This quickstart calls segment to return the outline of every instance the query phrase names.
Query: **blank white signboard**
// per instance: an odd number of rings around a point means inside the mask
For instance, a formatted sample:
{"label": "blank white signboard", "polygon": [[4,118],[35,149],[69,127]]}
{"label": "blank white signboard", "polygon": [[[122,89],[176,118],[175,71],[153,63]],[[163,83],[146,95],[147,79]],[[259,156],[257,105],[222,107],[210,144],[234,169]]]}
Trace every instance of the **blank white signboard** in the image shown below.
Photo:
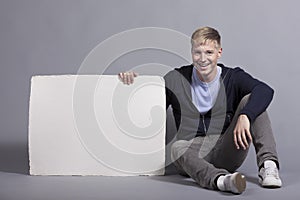
{"label": "blank white signboard", "polygon": [[29,147],[30,175],[96,175],[119,176],[154,175],[163,175],[165,163],[165,122],[166,118],[165,103],[165,87],[163,78],[156,76],[138,76],[133,85],[125,85],[121,83],[116,75],[61,75],[57,76],[32,76],[29,116]]}

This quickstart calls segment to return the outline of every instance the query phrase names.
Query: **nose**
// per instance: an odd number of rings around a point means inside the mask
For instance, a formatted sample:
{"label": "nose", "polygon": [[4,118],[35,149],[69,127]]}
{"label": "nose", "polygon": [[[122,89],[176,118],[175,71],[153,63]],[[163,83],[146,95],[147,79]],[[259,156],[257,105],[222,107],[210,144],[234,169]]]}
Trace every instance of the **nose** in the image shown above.
{"label": "nose", "polygon": [[198,61],[202,63],[204,63],[206,60],[206,56],[204,54],[200,54]]}

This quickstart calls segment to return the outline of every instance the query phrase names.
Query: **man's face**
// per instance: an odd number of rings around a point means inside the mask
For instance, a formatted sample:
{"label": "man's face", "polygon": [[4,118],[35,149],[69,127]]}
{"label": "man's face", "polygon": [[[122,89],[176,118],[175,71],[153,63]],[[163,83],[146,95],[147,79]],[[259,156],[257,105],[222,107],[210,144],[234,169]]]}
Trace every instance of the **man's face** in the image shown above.
{"label": "man's face", "polygon": [[192,45],[192,54],[193,64],[196,69],[197,69],[198,75],[200,79],[201,80],[205,82],[209,82],[213,80],[215,77],[217,73],[217,64],[218,60],[221,56],[222,52],[222,48],[218,48],[215,42],[213,41],[207,41],[206,43],[202,44],[196,43]]}

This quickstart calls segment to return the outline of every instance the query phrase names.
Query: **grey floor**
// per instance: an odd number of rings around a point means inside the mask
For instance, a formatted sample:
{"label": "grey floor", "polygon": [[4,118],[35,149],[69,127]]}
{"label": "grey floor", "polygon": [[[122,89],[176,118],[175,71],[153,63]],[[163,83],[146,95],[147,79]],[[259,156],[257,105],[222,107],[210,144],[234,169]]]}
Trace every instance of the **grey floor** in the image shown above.
{"label": "grey floor", "polygon": [[[137,199],[170,199],[174,200],[179,199],[224,199],[228,198],[233,199],[266,199],[270,200],[279,199],[299,199],[300,195],[300,172],[293,172],[281,171],[281,176],[284,182],[284,186],[279,189],[265,189],[258,186],[257,175],[254,170],[249,169],[242,166],[239,171],[243,172],[247,178],[247,190],[241,195],[232,195],[232,194],[209,190],[201,188],[190,179],[177,175],[173,167],[169,166],[167,169],[167,175],[163,176],[155,176],[149,177],[145,176],[133,177],[125,177],[81,176],[32,176],[28,175],[28,162],[27,145],[23,144],[2,144],[0,147],[0,200],[66,200],[70,199],[74,200],[105,199],[128,199],[132,200]],[[246,166],[251,161],[246,161]]]}

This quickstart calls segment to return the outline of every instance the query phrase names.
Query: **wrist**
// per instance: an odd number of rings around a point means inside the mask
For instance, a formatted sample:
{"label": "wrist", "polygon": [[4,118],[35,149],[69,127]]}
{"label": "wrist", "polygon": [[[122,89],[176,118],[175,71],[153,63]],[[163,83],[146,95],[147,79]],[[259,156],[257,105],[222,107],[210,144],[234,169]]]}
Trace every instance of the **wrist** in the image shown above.
{"label": "wrist", "polygon": [[240,116],[239,117],[243,119],[246,119],[250,121],[249,117],[245,114],[240,114]]}

